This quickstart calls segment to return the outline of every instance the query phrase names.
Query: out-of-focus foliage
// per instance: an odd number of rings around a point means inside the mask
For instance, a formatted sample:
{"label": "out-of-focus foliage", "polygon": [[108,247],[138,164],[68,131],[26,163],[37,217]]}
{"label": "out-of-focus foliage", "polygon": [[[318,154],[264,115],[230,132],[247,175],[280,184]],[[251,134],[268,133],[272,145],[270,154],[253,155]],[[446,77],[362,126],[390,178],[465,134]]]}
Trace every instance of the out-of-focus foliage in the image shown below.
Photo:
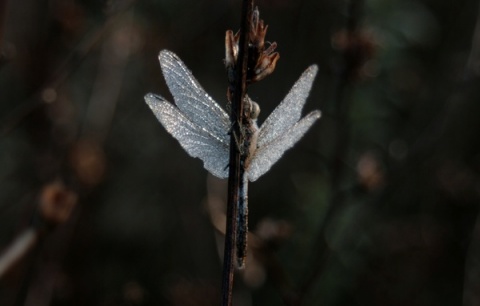
{"label": "out-of-focus foliage", "polygon": [[[307,66],[315,62],[321,68],[305,110],[321,109],[324,117],[267,175],[250,186],[250,246],[247,268],[236,278],[235,305],[460,305],[478,305],[480,269],[477,216],[480,197],[479,87],[480,33],[475,34],[479,2],[471,0],[367,0],[362,5],[355,41],[346,33],[349,1],[325,0],[257,0],[262,19],[270,26],[267,39],[277,42],[281,57],[274,74],[250,88],[250,96],[261,105],[260,123],[272,111]],[[142,98],[149,91],[171,98],[162,77],[156,54],[162,49],[170,49],[180,56],[209,94],[225,106],[227,81],[223,63],[225,30],[240,27],[240,1],[82,0],[4,1],[0,7],[0,250],[5,249],[24,228],[38,225],[42,191],[64,185],[77,203],[68,221],[54,228],[48,227],[38,246],[0,281],[0,305],[211,305],[219,303],[226,183],[209,177],[199,161],[189,157],[156,120]],[[345,51],[353,45],[364,48],[354,72],[344,77]],[[66,199],[52,197],[52,205]]]}

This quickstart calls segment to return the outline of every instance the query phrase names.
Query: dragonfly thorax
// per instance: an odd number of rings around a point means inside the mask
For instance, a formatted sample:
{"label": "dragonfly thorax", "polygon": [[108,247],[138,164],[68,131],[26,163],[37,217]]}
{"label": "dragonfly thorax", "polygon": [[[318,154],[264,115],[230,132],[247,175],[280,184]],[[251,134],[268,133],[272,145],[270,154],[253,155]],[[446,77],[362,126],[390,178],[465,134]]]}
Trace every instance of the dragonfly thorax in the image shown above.
{"label": "dragonfly thorax", "polygon": [[247,120],[246,124],[242,126],[243,130],[242,132],[244,139],[244,145],[246,155],[245,162],[245,166],[247,169],[254,154],[257,149],[257,145],[258,133],[259,129],[257,123],[257,119],[260,112],[260,108],[258,104],[247,96],[246,97],[246,101]]}

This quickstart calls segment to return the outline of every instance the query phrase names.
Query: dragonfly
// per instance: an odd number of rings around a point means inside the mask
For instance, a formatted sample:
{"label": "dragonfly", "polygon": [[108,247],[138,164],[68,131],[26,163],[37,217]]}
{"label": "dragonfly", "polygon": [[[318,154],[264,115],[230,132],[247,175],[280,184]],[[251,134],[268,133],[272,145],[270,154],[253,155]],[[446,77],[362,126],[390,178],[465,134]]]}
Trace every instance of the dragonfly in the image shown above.
{"label": "dragonfly", "polygon": [[[148,93],[144,99],[159,121],[164,127],[180,144],[189,155],[202,160],[204,168],[219,179],[228,178],[230,139],[232,124],[226,111],[209,96],[178,56],[169,50],[162,50],[159,54],[159,62],[167,85],[173,97],[174,105],[158,94]],[[265,173],[280,159],[284,152],[298,142],[321,115],[320,110],[314,110],[301,119],[302,109],[308,96],[318,69],[317,65],[311,65],[302,74],[283,100],[267,118],[259,128],[256,122],[259,111],[258,104],[247,98],[252,110],[251,117],[251,125],[254,129],[254,134],[248,151],[242,178],[242,188],[237,205],[237,220],[238,224],[236,240],[236,247],[237,267],[244,267],[247,252],[248,216],[248,199],[247,190],[249,181],[254,182]]]}

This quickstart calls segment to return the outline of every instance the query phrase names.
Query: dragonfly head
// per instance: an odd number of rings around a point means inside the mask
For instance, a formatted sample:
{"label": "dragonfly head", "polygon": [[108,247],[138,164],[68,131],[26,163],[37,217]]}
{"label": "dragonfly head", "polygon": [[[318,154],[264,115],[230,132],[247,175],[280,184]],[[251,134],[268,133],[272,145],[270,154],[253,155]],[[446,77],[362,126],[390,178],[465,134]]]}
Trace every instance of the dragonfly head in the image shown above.
{"label": "dragonfly head", "polygon": [[259,103],[257,103],[249,98],[248,97],[249,104],[248,102],[249,106],[250,117],[252,120],[256,120],[258,117],[260,112],[260,108],[258,104]]}

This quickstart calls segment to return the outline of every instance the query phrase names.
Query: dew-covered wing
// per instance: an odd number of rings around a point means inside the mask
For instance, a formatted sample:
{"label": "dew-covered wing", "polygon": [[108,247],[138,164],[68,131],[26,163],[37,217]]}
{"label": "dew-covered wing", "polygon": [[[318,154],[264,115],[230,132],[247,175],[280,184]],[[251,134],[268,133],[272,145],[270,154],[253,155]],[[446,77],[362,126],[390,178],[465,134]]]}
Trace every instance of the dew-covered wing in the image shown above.
{"label": "dew-covered wing", "polygon": [[281,135],[282,135],[300,120],[303,107],[308,96],[318,69],[317,65],[312,65],[304,71],[300,78],[298,79],[282,102],[278,105],[261,126],[259,131],[258,140],[258,147],[263,147]]}
{"label": "dew-covered wing", "polygon": [[187,153],[193,157],[199,158],[203,161],[205,169],[214,175],[220,178],[224,178],[228,177],[228,170],[227,166],[229,161],[229,139],[225,139],[216,135],[211,131],[200,126],[188,118],[176,107],[160,96],[150,93],[145,96],[145,100],[154,113],[157,118],[167,131],[176,138]]}
{"label": "dew-covered wing", "polygon": [[230,122],[229,117],[225,111],[209,96],[194,77],[190,71],[180,59],[173,52],[166,50],[162,50],[159,54],[159,59],[162,71],[166,82],[174,99],[175,103],[182,113],[192,122],[208,131],[217,137],[228,141],[229,137],[227,133],[230,127]]}
{"label": "dew-covered wing", "polygon": [[282,135],[269,143],[265,146],[258,148],[254,155],[247,171],[248,173],[248,179],[253,182],[266,172],[279,160],[286,150],[292,147],[308,130],[315,121],[320,118],[321,112],[317,110],[310,113],[298,122],[295,124]]}

